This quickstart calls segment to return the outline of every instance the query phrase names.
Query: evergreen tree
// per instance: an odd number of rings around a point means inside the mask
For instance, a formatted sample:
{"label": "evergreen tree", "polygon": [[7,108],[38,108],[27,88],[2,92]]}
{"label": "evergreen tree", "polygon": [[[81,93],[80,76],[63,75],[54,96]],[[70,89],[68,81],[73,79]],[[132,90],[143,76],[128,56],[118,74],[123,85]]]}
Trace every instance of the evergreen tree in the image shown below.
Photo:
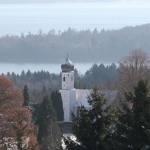
{"label": "evergreen tree", "polygon": [[98,91],[95,88],[91,93],[88,99],[89,104],[91,107],[92,108],[88,109],[83,106],[79,107],[79,117],[75,117],[74,115],[72,126],[73,130],[73,134],[76,136],[77,140],[80,144],[74,143],[73,145],[73,141],[68,140],[64,140],[67,145],[67,149],[70,150],[74,147],[74,149],[80,149],[78,148],[85,150],[107,150],[108,148],[108,146],[106,138],[110,130],[112,118],[111,114],[108,113],[108,108],[105,107],[106,101],[103,94],[102,94]]}
{"label": "evergreen tree", "polygon": [[45,84],[42,91],[42,92],[44,95],[48,92],[47,91]]}
{"label": "evergreen tree", "polygon": [[63,121],[64,119],[63,105],[61,95],[58,91],[53,91],[51,95],[52,102],[53,106],[54,107],[56,112],[58,122],[59,121]]}
{"label": "evergreen tree", "polygon": [[29,96],[28,86],[26,85],[25,84],[23,91],[24,103],[23,104],[24,106],[28,106],[30,101]]}
{"label": "evergreen tree", "polygon": [[55,150],[60,148],[61,144],[61,134],[57,123],[55,111],[52,105],[51,100],[48,96],[47,96],[43,98],[43,102],[42,102],[39,110],[40,110],[38,117],[38,119],[37,123],[39,126],[38,140],[41,146],[41,150]]}
{"label": "evergreen tree", "polygon": [[150,149],[150,100],[149,93],[146,81],[140,80],[137,86],[138,87],[135,87],[133,92],[128,92],[130,93],[126,94],[126,99],[131,102],[132,102],[132,108],[125,106],[125,111],[123,112],[119,112],[121,113],[119,119],[118,118],[118,123],[116,127],[116,129],[112,136],[111,141],[112,139],[112,144],[115,150],[146,150]]}

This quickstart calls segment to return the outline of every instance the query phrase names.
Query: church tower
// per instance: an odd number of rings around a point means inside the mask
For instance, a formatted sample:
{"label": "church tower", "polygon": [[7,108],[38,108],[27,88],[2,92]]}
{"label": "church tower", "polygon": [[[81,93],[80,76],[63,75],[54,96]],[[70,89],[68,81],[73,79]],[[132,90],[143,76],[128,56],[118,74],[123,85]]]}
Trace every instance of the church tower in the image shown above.
{"label": "church tower", "polygon": [[65,90],[73,89],[74,87],[74,66],[72,62],[69,58],[67,54],[66,62],[65,63],[61,65],[62,73],[62,89]]}
{"label": "church tower", "polygon": [[64,122],[69,122],[71,121],[71,117],[72,107],[76,98],[76,90],[74,88],[74,66],[72,62],[69,58],[67,54],[67,57],[65,63],[61,65],[62,73],[62,88],[59,92],[61,93],[61,97],[63,102],[64,118]]}

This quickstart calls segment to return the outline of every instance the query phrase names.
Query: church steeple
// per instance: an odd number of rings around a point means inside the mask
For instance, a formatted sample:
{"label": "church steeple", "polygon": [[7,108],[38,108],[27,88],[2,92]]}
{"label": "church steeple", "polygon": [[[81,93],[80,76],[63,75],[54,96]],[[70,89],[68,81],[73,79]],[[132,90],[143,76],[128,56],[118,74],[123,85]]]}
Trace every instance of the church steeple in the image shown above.
{"label": "church steeple", "polygon": [[61,65],[62,73],[62,89],[66,89],[64,90],[69,89],[73,89],[74,87],[74,66],[71,60],[69,58],[67,53],[67,55],[66,60],[64,64]]}
{"label": "church steeple", "polygon": [[74,66],[71,60],[69,58],[67,53],[67,55],[66,60],[64,64],[61,65],[62,72],[65,72],[74,71]]}
{"label": "church steeple", "polygon": [[66,62],[70,61],[69,60],[68,54],[67,53]]}
{"label": "church steeple", "polygon": [[73,66],[73,63],[72,62],[69,58],[68,53],[67,55],[65,64],[72,66]]}

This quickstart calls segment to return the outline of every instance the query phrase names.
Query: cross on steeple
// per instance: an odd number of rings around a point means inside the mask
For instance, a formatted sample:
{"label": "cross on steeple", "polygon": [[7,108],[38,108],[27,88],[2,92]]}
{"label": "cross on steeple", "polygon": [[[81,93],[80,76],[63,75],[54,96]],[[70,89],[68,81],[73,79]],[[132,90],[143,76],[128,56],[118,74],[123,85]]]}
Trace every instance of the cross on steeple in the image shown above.
{"label": "cross on steeple", "polygon": [[70,61],[69,60],[69,57],[67,52],[66,62]]}

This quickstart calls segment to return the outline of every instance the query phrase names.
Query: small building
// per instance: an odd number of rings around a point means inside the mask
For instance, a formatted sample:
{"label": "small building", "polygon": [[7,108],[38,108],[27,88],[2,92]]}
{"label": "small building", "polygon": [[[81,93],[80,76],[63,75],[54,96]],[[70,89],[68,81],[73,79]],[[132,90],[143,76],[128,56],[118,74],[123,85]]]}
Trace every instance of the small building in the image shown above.
{"label": "small building", "polygon": [[[75,89],[74,86],[74,65],[67,55],[67,57],[65,63],[61,65],[62,73],[62,88],[59,92],[61,93],[62,101],[63,101],[64,117],[64,122],[71,122],[72,118],[71,116],[72,112],[77,115],[77,110],[79,106],[83,106],[87,108],[90,108],[90,106],[87,101],[87,98],[90,94],[91,90],[87,89]],[[117,95],[117,91],[107,90],[102,90],[104,91],[100,91],[106,96],[107,101],[107,105],[113,103]]]}

